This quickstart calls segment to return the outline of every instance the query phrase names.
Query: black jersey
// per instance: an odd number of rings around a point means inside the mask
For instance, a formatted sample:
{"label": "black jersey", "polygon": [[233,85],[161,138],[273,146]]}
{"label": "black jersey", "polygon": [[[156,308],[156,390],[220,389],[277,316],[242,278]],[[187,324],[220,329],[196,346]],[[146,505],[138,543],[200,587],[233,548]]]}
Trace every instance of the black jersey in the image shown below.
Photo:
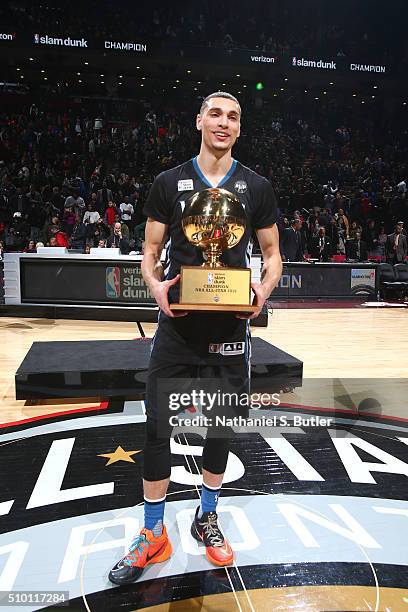
{"label": "black jersey", "polygon": [[[200,249],[189,243],[183,232],[181,223],[183,211],[188,201],[195,193],[211,187],[221,187],[236,195],[245,209],[247,224],[244,235],[235,247],[224,252],[220,260],[229,267],[249,267],[252,245],[252,231],[273,225],[277,219],[277,202],[272,186],[268,180],[234,160],[228,173],[218,185],[211,185],[202,173],[197,162],[197,157],[158,175],[153,184],[143,210],[147,216],[168,226],[167,258],[164,268],[166,279],[172,279],[179,273],[182,265],[200,265],[204,262],[203,253]],[[234,313],[200,312],[178,318],[169,318],[161,312],[153,346],[163,358],[167,355],[172,362],[176,359],[181,363],[215,363],[236,361],[248,355],[248,322],[236,318]],[[170,288],[169,295],[169,303],[179,302],[179,284]]]}

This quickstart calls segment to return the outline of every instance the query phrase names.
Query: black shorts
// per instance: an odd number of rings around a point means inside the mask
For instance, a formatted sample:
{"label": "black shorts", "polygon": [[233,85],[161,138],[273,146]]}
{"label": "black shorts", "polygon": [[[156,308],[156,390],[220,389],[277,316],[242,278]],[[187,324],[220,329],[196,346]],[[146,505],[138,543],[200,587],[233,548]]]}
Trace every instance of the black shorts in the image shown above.
{"label": "black shorts", "polygon": [[250,390],[249,363],[243,358],[240,363],[234,363],[219,365],[176,364],[160,358],[154,350],[149,366],[146,393],[146,415],[149,420],[153,420],[158,423],[159,431],[166,438],[166,431],[170,437],[172,428],[176,425],[174,417],[181,418],[197,416],[202,416],[199,427],[208,427],[208,436],[212,427],[217,426],[218,430],[213,433],[222,437],[223,423],[231,427],[232,422],[227,420],[236,417],[247,418],[250,400]]}

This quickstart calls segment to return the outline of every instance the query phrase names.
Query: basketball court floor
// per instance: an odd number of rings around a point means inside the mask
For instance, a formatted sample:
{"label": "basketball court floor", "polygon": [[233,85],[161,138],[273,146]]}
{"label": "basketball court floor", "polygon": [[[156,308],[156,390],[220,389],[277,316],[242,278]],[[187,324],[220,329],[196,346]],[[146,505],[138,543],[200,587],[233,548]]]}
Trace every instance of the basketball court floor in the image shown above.
{"label": "basketball court floor", "polygon": [[[233,438],[223,489],[218,508],[221,525],[237,554],[234,565],[225,569],[210,566],[201,547],[190,536],[189,527],[198,502],[203,431],[187,434],[181,428],[172,442],[172,471],[165,518],[174,552],[169,562],[150,566],[136,584],[114,588],[106,579],[109,570],[141,527],[144,513],[141,476],[144,410],[143,401],[98,398],[16,401],[14,391],[14,374],[34,341],[136,339],[139,335],[134,323],[1,318],[0,485],[0,609],[13,609],[18,599],[20,610],[60,609],[56,603],[70,601],[61,609],[126,612],[141,609],[184,611],[276,610],[408,612],[408,359],[408,330],[406,309],[365,309],[357,305],[349,308],[278,308],[270,314],[268,328],[255,328],[252,333],[303,361],[303,386],[281,392],[279,405],[250,412],[252,416],[276,417],[276,425]],[[146,336],[153,336],[155,324],[145,324]],[[10,591],[17,599],[10,601]]]}

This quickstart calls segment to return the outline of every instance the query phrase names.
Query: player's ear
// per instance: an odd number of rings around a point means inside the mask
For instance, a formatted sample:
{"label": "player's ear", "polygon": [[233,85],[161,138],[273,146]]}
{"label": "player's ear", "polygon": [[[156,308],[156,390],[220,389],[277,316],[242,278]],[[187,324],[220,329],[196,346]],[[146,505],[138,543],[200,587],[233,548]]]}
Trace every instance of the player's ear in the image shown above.
{"label": "player's ear", "polygon": [[200,114],[197,114],[196,119],[196,126],[197,130],[201,131],[202,125],[202,118]]}

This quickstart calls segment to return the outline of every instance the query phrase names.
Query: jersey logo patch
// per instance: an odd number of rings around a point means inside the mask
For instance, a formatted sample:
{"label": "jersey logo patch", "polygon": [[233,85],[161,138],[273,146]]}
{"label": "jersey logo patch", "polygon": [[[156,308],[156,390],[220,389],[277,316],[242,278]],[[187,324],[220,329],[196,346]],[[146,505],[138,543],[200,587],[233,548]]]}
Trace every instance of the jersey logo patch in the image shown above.
{"label": "jersey logo patch", "polygon": [[237,192],[238,193],[242,194],[246,192],[247,190],[247,184],[246,182],[242,180],[235,181],[234,188]]}
{"label": "jersey logo patch", "polygon": [[245,342],[231,342],[233,343],[211,344],[209,346],[209,354],[220,354],[224,356],[244,354],[245,350]]}
{"label": "jersey logo patch", "polygon": [[183,180],[179,180],[178,183],[178,191],[187,191],[194,190],[193,181],[192,179],[187,179]]}
{"label": "jersey logo patch", "polygon": [[185,201],[179,201],[181,208],[182,212],[184,212],[185,206]]}

